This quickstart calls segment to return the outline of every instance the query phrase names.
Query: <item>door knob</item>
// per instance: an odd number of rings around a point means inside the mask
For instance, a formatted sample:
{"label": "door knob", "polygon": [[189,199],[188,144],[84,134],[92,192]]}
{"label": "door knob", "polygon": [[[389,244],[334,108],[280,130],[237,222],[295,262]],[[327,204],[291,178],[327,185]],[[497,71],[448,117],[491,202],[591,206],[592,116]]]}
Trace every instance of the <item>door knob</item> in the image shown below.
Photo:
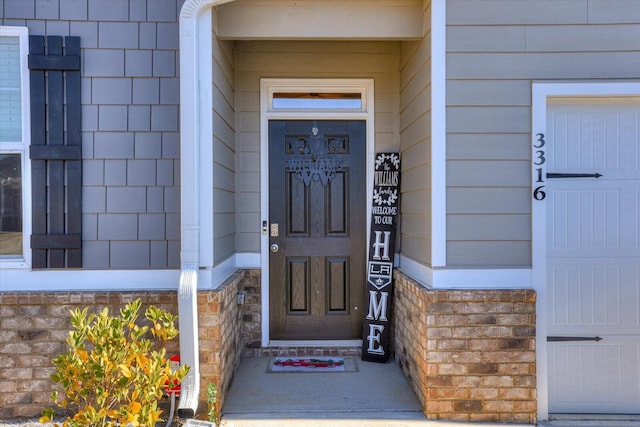
{"label": "door knob", "polygon": [[277,244],[272,244],[270,247],[271,252],[275,253],[279,251],[279,245]]}

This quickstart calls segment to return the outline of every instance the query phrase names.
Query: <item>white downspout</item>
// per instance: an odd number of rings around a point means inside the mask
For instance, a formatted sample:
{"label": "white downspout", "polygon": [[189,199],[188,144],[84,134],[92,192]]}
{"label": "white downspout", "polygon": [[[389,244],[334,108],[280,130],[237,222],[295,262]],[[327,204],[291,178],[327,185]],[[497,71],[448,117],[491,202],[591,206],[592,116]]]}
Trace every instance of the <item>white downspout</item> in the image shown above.
{"label": "white downspout", "polygon": [[197,270],[183,268],[180,277],[178,297],[180,356],[180,363],[188,365],[191,369],[182,383],[178,411],[179,418],[194,418],[198,407],[200,384],[198,329],[197,288]]}
{"label": "white downspout", "polygon": [[197,158],[199,149],[198,128],[198,93],[197,88],[198,76],[189,73],[195,73],[197,61],[197,21],[198,9],[188,5],[194,2],[187,0],[183,6],[180,17],[180,81],[181,93],[180,97],[181,107],[180,112],[181,130],[180,134],[181,158],[181,270],[178,295],[179,334],[181,363],[190,367],[190,371],[183,381],[177,413],[180,418],[193,418],[197,412],[200,388],[197,294],[198,283],[200,218],[199,213],[199,174]]}
{"label": "white downspout", "polygon": [[197,412],[200,388],[197,294],[200,251],[199,242],[200,227],[199,204],[199,172],[197,159],[199,150],[198,117],[199,94],[197,88],[199,77],[197,71],[198,17],[206,3],[201,1],[186,0],[181,10],[179,22],[180,36],[180,118],[181,128],[180,132],[181,168],[181,270],[178,295],[179,334],[181,363],[190,367],[190,371],[183,381],[178,408],[178,417],[183,418],[193,418]]}
{"label": "white downspout", "polygon": [[[200,134],[200,116],[205,120],[211,120],[210,112],[204,111],[206,105],[211,105],[213,93],[199,93],[199,83],[202,78],[211,78],[206,76],[201,76],[201,66],[198,52],[202,46],[209,46],[213,37],[211,8],[215,5],[225,3],[232,0],[185,0],[180,12],[179,22],[180,54],[180,125],[181,185],[181,271],[178,294],[179,334],[181,363],[190,366],[190,371],[183,381],[177,415],[181,418],[193,418],[197,412],[200,390],[200,378],[197,299],[199,269],[201,264],[200,243],[200,169],[199,164],[201,143],[211,143],[210,136]],[[208,52],[201,52],[202,60],[211,62],[211,47]]]}

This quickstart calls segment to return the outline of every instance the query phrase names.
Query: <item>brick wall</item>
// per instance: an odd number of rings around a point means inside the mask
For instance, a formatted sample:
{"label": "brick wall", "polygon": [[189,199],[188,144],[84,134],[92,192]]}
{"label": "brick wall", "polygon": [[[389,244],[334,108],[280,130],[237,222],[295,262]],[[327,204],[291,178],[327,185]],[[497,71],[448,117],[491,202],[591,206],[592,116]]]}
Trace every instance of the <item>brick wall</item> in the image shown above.
{"label": "brick wall", "polygon": [[[37,417],[45,407],[51,407],[50,396],[54,383],[49,379],[54,370],[51,361],[55,356],[67,350],[65,341],[71,328],[69,310],[92,306],[91,312],[95,313],[107,306],[113,314],[127,303],[141,297],[143,308],[148,305],[155,305],[177,314],[177,293],[12,293],[0,294],[0,419],[7,419],[25,417]],[[167,344],[169,355],[178,351],[178,339]]]}
{"label": "brick wall", "polygon": [[224,397],[231,383],[234,374],[239,365],[242,354],[243,343],[242,334],[243,327],[242,322],[244,307],[237,304],[237,293],[244,288],[246,282],[250,281],[251,273],[247,271],[238,271],[215,290],[198,293],[199,327],[199,346],[201,383],[199,412],[203,413],[207,411],[206,400],[207,385],[211,383],[215,384],[218,391],[216,409],[218,415],[224,402]]}
{"label": "brick wall", "polygon": [[396,357],[413,386],[429,419],[486,422],[490,421],[536,423],[535,292],[531,290],[428,290],[399,272],[396,275],[394,298],[394,346]]}
{"label": "brick wall", "polygon": [[[146,293],[0,293],[0,419],[28,418],[38,417],[43,409],[51,406],[50,395],[55,384],[49,379],[54,370],[51,359],[67,349],[65,340],[71,327],[69,310],[91,306],[94,313],[107,306],[113,314],[130,301],[141,298],[144,306],[155,305],[177,314],[177,292]],[[243,346],[242,333],[243,306],[237,305],[236,294],[252,276],[251,272],[239,271],[217,289],[198,293],[199,326],[201,374],[200,413],[206,413],[206,386],[210,381],[218,386],[218,409],[222,406],[224,395],[239,364]],[[179,339],[167,344],[168,354],[179,352]]]}
{"label": "brick wall", "polygon": [[[396,357],[413,386],[429,419],[441,419],[469,421],[536,422],[535,343],[535,292],[527,290],[429,290],[397,272],[394,305],[394,348]],[[77,307],[94,306],[94,312],[107,305],[112,311],[139,297],[145,305],[154,304],[177,314],[177,292],[150,293],[113,293],[0,293],[0,419],[38,416],[43,408],[50,406],[52,358],[67,348],[64,342],[70,328],[68,311]],[[200,413],[206,413],[206,386],[211,381],[218,386],[218,412],[242,356],[311,355],[359,356],[359,348],[328,348],[300,347],[260,349],[259,344],[260,271],[255,270],[238,271],[217,289],[198,293],[201,376]],[[248,302],[241,307],[236,300],[238,291],[248,291]],[[169,352],[178,352],[178,340],[169,345]]]}

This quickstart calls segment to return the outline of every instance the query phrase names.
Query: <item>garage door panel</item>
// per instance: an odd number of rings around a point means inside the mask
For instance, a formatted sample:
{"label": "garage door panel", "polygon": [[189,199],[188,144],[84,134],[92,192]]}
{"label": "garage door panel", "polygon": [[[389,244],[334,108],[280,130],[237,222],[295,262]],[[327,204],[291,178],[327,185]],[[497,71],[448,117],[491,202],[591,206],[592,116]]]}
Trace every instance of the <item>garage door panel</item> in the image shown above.
{"label": "garage door panel", "polygon": [[605,337],[603,341],[596,343],[549,343],[549,389],[552,412],[569,413],[591,413],[595,412],[624,413],[636,413],[638,410],[636,402],[640,401],[640,346],[633,337]]}
{"label": "garage door panel", "polygon": [[548,256],[558,256],[619,257],[640,256],[640,193],[635,182],[620,182],[598,183],[600,188],[593,188],[594,184],[586,182],[562,182],[554,185],[549,194],[550,211],[549,209],[550,235],[548,241]]}
{"label": "garage door panel", "polygon": [[639,268],[635,259],[619,260],[614,264],[605,259],[564,259],[560,262],[549,261],[548,289],[550,294],[549,327],[554,334],[565,333],[592,334],[602,333],[637,334],[640,326],[639,317]]}
{"label": "garage door panel", "polygon": [[583,172],[596,169],[602,173],[607,172],[639,170],[638,157],[638,143],[639,133],[637,105],[610,105],[606,106],[586,105],[554,105],[550,112],[550,118],[547,128],[547,135],[553,138],[552,158],[549,159],[548,168],[553,169],[574,170]]}

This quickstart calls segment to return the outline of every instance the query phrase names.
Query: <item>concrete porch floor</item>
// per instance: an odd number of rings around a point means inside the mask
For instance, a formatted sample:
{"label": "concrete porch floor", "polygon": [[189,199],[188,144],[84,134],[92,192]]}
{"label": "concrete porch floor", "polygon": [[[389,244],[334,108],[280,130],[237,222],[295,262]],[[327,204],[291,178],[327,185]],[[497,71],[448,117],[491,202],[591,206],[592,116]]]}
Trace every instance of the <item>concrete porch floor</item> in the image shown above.
{"label": "concrete porch floor", "polygon": [[[221,427],[290,427],[294,426],[315,427],[479,427],[534,427],[529,424],[476,423],[428,420],[423,415],[419,401],[397,363],[393,361],[386,364],[364,362],[358,357],[345,357],[345,367],[355,367],[353,372],[310,373],[273,373],[267,372],[273,357],[246,358],[242,361],[226,397],[221,413]],[[556,416],[554,420],[539,423],[538,427],[640,427],[640,420],[637,416],[629,417],[603,416],[595,419],[591,416],[568,415]],[[201,427],[213,427],[211,423],[189,420],[186,426]]]}
{"label": "concrete porch floor", "polygon": [[[243,360],[227,394],[222,411],[222,425],[230,426],[253,425],[282,425],[282,420],[289,420],[294,425],[300,425],[303,419],[306,427],[317,424],[310,420],[344,420],[338,425],[400,425],[416,425],[426,421],[417,398],[396,362],[380,363],[364,362],[358,358],[345,357],[346,366],[355,366],[354,371],[317,373],[268,372],[272,357],[248,358]],[[350,424],[349,419],[359,424]]]}

